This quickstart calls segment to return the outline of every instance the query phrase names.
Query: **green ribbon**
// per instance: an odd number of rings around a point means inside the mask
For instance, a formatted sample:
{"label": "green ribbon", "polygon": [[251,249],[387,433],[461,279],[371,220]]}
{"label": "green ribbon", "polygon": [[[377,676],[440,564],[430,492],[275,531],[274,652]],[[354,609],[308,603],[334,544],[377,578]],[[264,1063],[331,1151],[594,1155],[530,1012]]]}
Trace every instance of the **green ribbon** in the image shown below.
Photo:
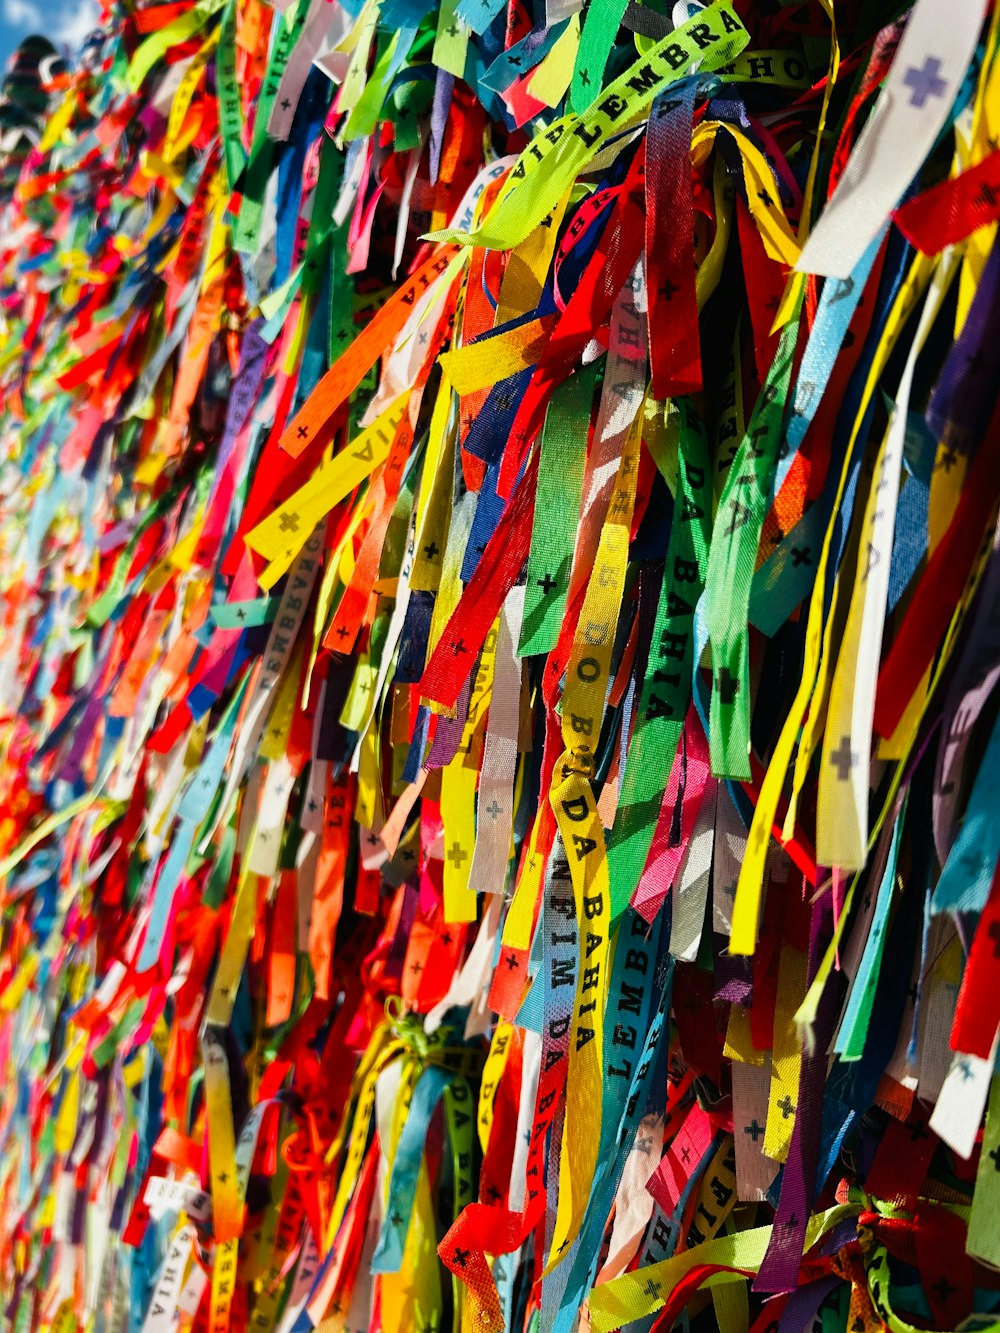
{"label": "green ribbon", "polygon": [[710,749],[712,770],[715,775],[745,780],[750,778],[748,627],[749,602],[762,526],[767,512],[783,431],[785,406],[788,399],[802,303],[801,295],[793,315],[782,331],[776,355],[724,485],[713,530],[707,580],[705,618],[712,649],[713,679],[710,712]]}
{"label": "green ribbon", "polygon": [[538,487],[529,553],[524,614],[518,650],[519,656],[548,653],[556,646],[563,617],[578,527],[584,472],[585,448],[590,412],[597,375],[596,362],[574,373],[554,390],[545,418],[542,434]]}
{"label": "green ribbon", "polygon": [[223,142],[225,167],[230,191],[234,190],[246,164],[246,154],[242,141],[243,123],[239,89],[236,76],[236,57],[235,0],[228,0],[222,18],[220,36],[216,57],[217,94],[219,119]]}
{"label": "green ribbon", "polygon": [[628,905],[645,865],[666,783],[679,741],[691,694],[694,612],[703,589],[708,566],[712,500],[712,475],[705,425],[689,400],[680,400],[681,419],[677,489],[674,513],[650,649],[633,735],[628,750],[619,803],[608,849],[613,918],[617,919]]}

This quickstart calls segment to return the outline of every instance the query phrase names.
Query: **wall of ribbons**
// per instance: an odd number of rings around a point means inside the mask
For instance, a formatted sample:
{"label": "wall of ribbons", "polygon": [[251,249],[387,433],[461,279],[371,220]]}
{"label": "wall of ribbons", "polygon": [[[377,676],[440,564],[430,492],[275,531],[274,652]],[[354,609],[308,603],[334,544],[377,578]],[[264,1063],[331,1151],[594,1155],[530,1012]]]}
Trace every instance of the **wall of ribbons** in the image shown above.
{"label": "wall of ribbons", "polygon": [[11,1333],[829,1333],[1000,1330],[1000,526],[1000,5],[969,0],[104,0],[101,22],[77,53],[31,37],[12,56],[0,97],[0,1306]]}

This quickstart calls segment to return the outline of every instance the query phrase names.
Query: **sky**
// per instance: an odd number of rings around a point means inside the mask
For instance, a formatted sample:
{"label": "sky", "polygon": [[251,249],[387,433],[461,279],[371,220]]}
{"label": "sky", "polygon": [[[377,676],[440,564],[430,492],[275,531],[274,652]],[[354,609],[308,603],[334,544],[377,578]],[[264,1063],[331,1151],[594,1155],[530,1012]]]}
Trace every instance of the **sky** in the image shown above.
{"label": "sky", "polygon": [[70,53],[75,53],[85,36],[97,21],[99,10],[96,0],[0,0],[0,68],[5,67],[8,58],[23,38],[32,33],[42,33],[60,49],[66,46]]}

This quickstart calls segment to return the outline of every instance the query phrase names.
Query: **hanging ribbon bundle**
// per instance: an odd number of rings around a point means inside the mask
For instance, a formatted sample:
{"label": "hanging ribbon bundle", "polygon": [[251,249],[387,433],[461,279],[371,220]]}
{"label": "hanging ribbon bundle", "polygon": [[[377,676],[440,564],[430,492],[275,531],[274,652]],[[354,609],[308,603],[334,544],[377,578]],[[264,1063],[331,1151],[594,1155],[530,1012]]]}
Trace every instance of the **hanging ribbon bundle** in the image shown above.
{"label": "hanging ribbon bundle", "polygon": [[284,0],[106,0],[101,24],[70,63],[37,38],[20,51],[0,98],[0,1265],[5,1328],[70,1333],[371,1333],[716,1329],[724,1333],[1000,1328],[1000,806],[1000,526],[1000,8],[981,0],[714,0]]}

